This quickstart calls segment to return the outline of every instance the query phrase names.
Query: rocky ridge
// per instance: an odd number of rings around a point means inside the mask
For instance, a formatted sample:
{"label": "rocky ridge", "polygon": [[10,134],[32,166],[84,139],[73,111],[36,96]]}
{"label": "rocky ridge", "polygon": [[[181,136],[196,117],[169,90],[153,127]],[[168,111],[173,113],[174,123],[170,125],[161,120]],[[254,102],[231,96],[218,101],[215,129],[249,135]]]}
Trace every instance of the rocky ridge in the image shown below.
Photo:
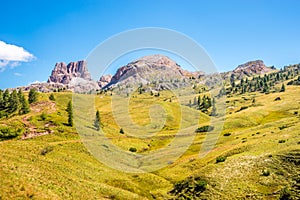
{"label": "rocky ridge", "polygon": [[47,82],[50,83],[55,83],[68,84],[71,82],[72,78],[74,78],[78,77],[88,81],[91,81],[91,76],[87,69],[87,66],[86,61],[85,61],[81,60],[83,61],[71,62],[68,64],[61,62],[56,63],[56,64]]}

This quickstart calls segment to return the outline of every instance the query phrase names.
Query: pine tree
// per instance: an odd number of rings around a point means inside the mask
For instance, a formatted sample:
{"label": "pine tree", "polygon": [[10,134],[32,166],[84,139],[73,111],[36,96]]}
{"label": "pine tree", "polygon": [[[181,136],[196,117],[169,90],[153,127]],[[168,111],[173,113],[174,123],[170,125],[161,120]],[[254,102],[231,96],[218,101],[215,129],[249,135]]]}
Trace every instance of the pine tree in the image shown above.
{"label": "pine tree", "polygon": [[49,100],[54,101],[55,101],[55,97],[53,93],[51,93],[49,97]]}
{"label": "pine tree", "polygon": [[7,88],[3,94],[3,109],[7,109],[9,106],[10,94],[8,89]]}
{"label": "pine tree", "polygon": [[38,98],[38,94],[36,90],[33,88],[34,89],[30,89],[28,99],[29,104],[31,104],[35,102],[37,102]]}
{"label": "pine tree", "polygon": [[70,100],[69,102],[66,110],[68,114],[68,124],[69,126],[73,127],[73,112],[72,103]]}
{"label": "pine tree", "polygon": [[26,114],[30,112],[29,104],[27,100],[23,94],[22,95],[20,98],[20,101],[21,107],[19,111],[19,114]]}
{"label": "pine tree", "polygon": [[197,98],[195,97],[194,96],[193,105],[197,105]]}
{"label": "pine tree", "polygon": [[0,88],[0,111],[3,107],[3,92]]}
{"label": "pine tree", "polygon": [[216,98],[213,98],[212,103],[212,113],[211,114],[212,116],[216,116],[217,114],[217,110],[215,104],[216,104],[215,99]]}
{"label": "pine tree", "polygon": [[201,98],[199,94],[197,102],[199,107],[200,107],[201,103]]}
{"label": "pine tree", "polygon": [[100,113],[97,109],[96,113],[95,122],[94,120],[94,125],[97,131],[101,130],[100,129],[101,122],[100,117]]}
{"label": "pine tree", "polygon": [[20,103],[19,102],[18,95],[16,90],[13,90],[13,91],[10,96],[9,103],[9,112],[12,113],[18,110],[19,108]]}
{"label": "pine tree", "polygon": [[283,83],[280,91],[281,92],[285,92],[285,85]]}

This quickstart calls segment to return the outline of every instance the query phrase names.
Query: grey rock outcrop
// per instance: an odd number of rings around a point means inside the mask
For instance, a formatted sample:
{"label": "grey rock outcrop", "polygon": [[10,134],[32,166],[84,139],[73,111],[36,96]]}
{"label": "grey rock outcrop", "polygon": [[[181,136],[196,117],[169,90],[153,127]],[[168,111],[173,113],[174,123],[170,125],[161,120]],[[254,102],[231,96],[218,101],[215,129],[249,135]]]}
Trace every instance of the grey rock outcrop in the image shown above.
{"label": "grey rock outcrop", "polygon": [[53,69],[51,74],[47,82],[50,83],[57,83],[68,84],[71,82],[72,78],[74,78],[78,77],[88,81],[92,80],[91,79],[90,73],[88,72],[86,64],[86,61],[78,61],[76,62],[71,62],[67,65],[63,62],[56,63],[55,68]]}
{"label": "grey rock outcrop", "polygon": [[133,62],[131,62],[124,66],[119,68],[113,77],[112,76],[110,83],[105,87],[124,87],[128,88],[142,84],[144,85],[148,84],[152,84],[157,90],[177,88],[188,84],[183,80],[192,77],[198,78],[204,74],[201,72],[190,72],[181,68],[182,67],[166,56],[157,54],[143,57]]}

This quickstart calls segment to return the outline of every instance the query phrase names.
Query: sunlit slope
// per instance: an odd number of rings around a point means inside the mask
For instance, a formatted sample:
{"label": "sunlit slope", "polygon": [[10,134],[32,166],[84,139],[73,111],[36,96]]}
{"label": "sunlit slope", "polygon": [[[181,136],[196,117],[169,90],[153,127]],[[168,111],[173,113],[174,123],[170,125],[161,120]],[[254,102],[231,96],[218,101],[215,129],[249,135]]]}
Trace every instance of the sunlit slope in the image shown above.
{"label": "sunlit slope", "polygon": [[[295,177],[299,176],[299,158],[300,126],[299,121],[300,101],[299,94],[300,88],[296,86],[287,86],[285,92],[268,94],[256,93],[237,95],[227,99],[227,110],[224,127],[213,150],[203,158],[198,157],[201,147],[206,137],[206,133],[197,133],[187,151],[176,161],[169,162],[167,167],[151,173],[126,173],[115,170],[99,162],[84,146],[75,128],[66,126],[67,120],[66,106],[71,97],[69,93],[55,93],[56,99],[54,108],[37,109],[39,104],[33,107],[32,112],[24,116],[17,116],[7,120],[1,120],[1,124],[22,125],[26,116],[30,124],[41,131],[45,131],[45,124],[49,124],[48,129],[53,130],[52,134],[25,140],[15,139],[0,142],[0,195],[2,199],[34,198],[39,199],[139,199],[165,199],[172,198],[168,192],[172,190],[174,184],[191,176],[201,176],[208,181],[206,189],[202,194],[203,198],[214,199],[241,199],[245,198],[260,199],[278,199],[284,187],[288,187],[291,194],[295,195],[297,189]],[[98,96],[94,99],[95,105],[89,114],[90,118],[81,119],[82,125],[88,127],[93,131],[93,121],[97,108],[100,112],[103,132],[112,145],[130,153],[129,149],[133,147],[137,149],[137,154],[146,155],[150,152],[166,147],[174,138],[180,127],[187,128],[192,125],[186,137],[190,136],[199,125],[194,125],[194,121],[189,117],[181,117],[184,112],[192,113],[200,118],[199,124],[209,124],[209,116],[187,106],[178,107],[178,102],[165,100],[172,96],[167,92],[158,97],[154,97],[147,93],[129,99],[129,113],[133,122],[140,126],[146,126],[152,122],[157,125],[158,133],[150,137],[139,137],[133,136],[116,122],[112,110],[111,95]],[[156,115],[161,114],[167,121],[162,125],[160,121],[151,121],[151,105],[158,105],[161,109]],[[216,163],[217,156],[227,156],[226,162]],[[43,94],[39,101],[48,102],[48,94]],[[45,111],[46,119],[41,121],[40,116]],[[271,173],[267,176],[263,175],[263,169]],[[124,134],[119,133],[121,128],[125,130]],[[220,120],[222,116],[217,116],[215,120]],[[251,102],[255,96],[255,103]],[[278,96],[281,100],[275,101]]]}

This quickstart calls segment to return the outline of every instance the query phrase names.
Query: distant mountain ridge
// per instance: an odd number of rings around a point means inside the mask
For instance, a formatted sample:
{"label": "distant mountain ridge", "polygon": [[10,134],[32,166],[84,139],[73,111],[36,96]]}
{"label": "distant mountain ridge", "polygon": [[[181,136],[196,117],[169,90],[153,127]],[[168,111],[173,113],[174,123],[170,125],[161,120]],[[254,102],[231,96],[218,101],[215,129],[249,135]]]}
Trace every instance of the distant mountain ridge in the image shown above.
{"label": "distant mountain ridge", "polygon": [[[97,81],[93,81],[87,67],[87,63],[83,60],[75,62],[71,62],[67,64],[63,62],[57,62],[48,79],[47,83],[35,84],[32,86],[42,91],[50,91],[59,88],[63,88],[74,91],[76,87],[80,91],[88,90],[89,91],[95,91],[101,89],[105,89],[118,87],[120,89],[128,88],[139,85],[151,85],[152,83],[151,89],[158,90],[167,90],[187,86],[190,79],[201,79],[204,84],[213,85],[216,80],[213,74],[207,74],[199,71],[195,72],[191,72],[182,68],[181,66],[167,56],[156,54],[154,55],[144,56],[117,69],[116,73],[113,75],[103,75]],[[275,67],[267,67],[262,60],[256,60],[247,62],[236,67],[234,70],[221,73],[221,77],[226,80],[239,80],[243,78],[258,75],[260,75],[274,71]]]}
{"label": "distant mountain ridge", "polygon": [[123,85],[150,84],[148,83],[162,83],[157,85],[157,89],[169,89],[173,87],[179,87],[185,84],[181,82],[184,78],[204,76],[204,73],[200,72],[190,72],[181,68],[177,63],[166,56],[157,54],[155,55],[151,55],[140,58],[133,62],[131,62],[124,66],[120,67],[112,78],[110,82],[106,87],[111,87]]}
{"label": "distant mountain ridge", "polygon": [[275,68],[273,67],[267,67],[262,60],[257,60],[253,61],[250,61],[245,63],[238,66],[233,70],[228,72],[223,73],[223,77],[226,79],[230,78],[228,79],[232,80],[237,79],[239,80],[246,77],[249,77],[257,75],[262,75],[270,72],[275,70]]}

